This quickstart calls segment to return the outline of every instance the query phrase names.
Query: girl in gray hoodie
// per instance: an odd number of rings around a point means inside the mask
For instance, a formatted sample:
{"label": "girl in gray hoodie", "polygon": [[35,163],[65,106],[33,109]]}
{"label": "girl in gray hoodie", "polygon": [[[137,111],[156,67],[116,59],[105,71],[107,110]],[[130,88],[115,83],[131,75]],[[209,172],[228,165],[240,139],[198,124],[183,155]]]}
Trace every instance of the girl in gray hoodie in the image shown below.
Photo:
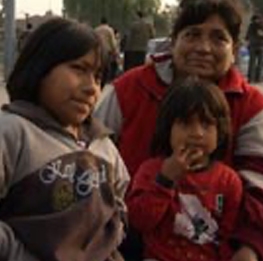
{"label": "girl in gray hoodie", "polygon": [[33,32],[21,52],[7,83],[7,89],[10,99],[10,104],[4,105],[0,115],[0,260],[5,261],[92,261],[123,260],[116,249],[123,238],[123,222],[126,210],[123,199],[129,180],[129,175],[117,150],[109,138],[111,132],[90,115],[100,93],[100,74],[102,66],[103,51],[99,40],[93,29],[88,26],[61,18],[54,18],[44,23]]}

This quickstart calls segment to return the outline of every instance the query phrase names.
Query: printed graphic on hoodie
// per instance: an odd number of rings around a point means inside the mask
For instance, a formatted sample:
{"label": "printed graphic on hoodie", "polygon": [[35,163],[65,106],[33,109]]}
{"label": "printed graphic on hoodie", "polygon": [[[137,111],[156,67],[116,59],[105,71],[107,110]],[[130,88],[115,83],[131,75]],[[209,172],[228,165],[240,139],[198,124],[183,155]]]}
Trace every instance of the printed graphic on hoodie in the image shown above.
{"label": "printed graphic on hoodie", "polygon": [[[99,157],[95,156],[91,153],[86,151],[82,151],[64,155],[53,160],[35,172],[29,175],[11,188],[7,198],[2,201],[0,208],[0,213],[2,217],[7,217],[46,214],[64,210],[76,203],[84,199],[89,198],[92,193],[97,190],[101,194],[104,199],[104,193],[108,197],[113,192],[112,179],[112,166],[106,161]],[[16,206],[15,208],[11,206]]]}
{"label": "printed graphic on hoodie", "polygon": [[198,198],[194,195],[187,194],[183,194],[179,193],[179,199],[181,208],[181,212],[175,215],[174,232],[179,235],[181,235],[196,243],[196,244],[217,243],[217,237],[218,225],[211,215],[211,214],[202,204]]}
{"label": "printed graphic on hoodie", "polygon": [[12,228],[21,242],[33,253],[42,260],[65,260],[69,255],[71,260],[77,260],[80,255],[83,256],[83,260],[96,261],[105,261],[116,250],[123,235],[123,224],[122,224],[113,184],[114,178],[112,165],[103,159],[87,151],[77,151],[79,152],[70,153],[57,158],[48,163],[40,169],[30,174],[11,188],[6,198],[1,202],[0,209],[0,215]]}
{"label": "printed graphic on hoodie", "polygon": [[71,161],[66,161],[61,158],[53,161],[40,170],[39,175],[40,180],[44,183],[45,186],[53,186],[53,203],[52,203],[54,210],[59,210],[64,209],[71,204],[79,199],[87,197],[91,194],[93,189],[99,189],[100,185],[107,182],[106,171],[106,163],[97,159],[86,154],[85,157],[90,158],[84,163],[85,158],[80,158],[77,163],[75,160]]}

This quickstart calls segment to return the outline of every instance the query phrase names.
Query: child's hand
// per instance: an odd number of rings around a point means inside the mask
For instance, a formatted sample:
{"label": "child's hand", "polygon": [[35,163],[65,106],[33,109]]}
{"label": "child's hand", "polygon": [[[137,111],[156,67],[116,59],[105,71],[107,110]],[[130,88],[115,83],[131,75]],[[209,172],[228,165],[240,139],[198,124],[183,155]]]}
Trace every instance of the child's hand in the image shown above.
{"label": "child's hand", "polygon": [[250,247],[244,246],[238,250],[234,255],[231,260],[232,261],[258,261],[257,255],[256,254]]}
{"label": "child's hand", "polygon": [[203,167],[203,152],[201,149],[188,147],[182,147],[180,150],[174,151],[172,155],[168,158],[165,159],[161,170],[162,174],[169,179],[175,181],[181,179],[187,172],[191,171],[195,171]]}

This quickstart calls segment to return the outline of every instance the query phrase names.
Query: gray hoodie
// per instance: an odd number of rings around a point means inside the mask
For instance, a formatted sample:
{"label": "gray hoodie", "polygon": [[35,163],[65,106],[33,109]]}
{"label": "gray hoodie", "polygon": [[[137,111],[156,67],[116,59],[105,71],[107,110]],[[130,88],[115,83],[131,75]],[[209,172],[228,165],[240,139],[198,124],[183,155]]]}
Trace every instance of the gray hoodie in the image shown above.
{"label": "gray hoodie", "polygon": [[0,220],[0,260],[7,261],[55,260],[64,261],[80,260],[89,261],[123,260],[116,250],[123,237],[123,227],[122,216],[126,211],[123,199],[129,180],[129,176],[116,148],[108,137],[109,131],[94,119],[89,119],[83,126],[81,139],[77,140],[63,129],[51,116],[42,109],[29,103],[18,101],[4,107],[0,115]]}

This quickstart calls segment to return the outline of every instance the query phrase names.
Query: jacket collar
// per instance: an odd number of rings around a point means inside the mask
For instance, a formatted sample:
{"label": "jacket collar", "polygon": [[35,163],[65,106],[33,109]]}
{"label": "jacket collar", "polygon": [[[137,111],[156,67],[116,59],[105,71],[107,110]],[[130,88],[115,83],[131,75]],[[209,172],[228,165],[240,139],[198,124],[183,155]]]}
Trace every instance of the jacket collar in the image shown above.
{"label": "jacket collar", "polygon": [[[219,82],[218,84],[221,89],[226,93],[237,93],[241,94],[244,92],[243,87],[247,82],[245,79],[235,66],[232,66],[226,74]],[[153,63],[153,67],[154,66],[159,79],[166,85],[169,86],[173,78],[173,71],[171,55],[167,54],[163,55],[152,56]]]}
{"label": "jacket collar", "polygon": [[244,91],[243,86],[247,84],[247,82],[245,78],[243,76],[238,70],[238,69],[233,66],[232,66],[223,78],[222,77],[218,84],[221,89],[222,90],[226,93],[237,93],[242,94]]}
{"label": "jacket collar", "polygon": [[[47,131],[54,131],[62,134],[76,140],[74,136],[64,129],[55,118],[54,118],[45,110],[43,108],[28,102],[20,100],[18,100],[9,104],[3,105],[2,110],[15,114],[19,115],[27,119],[32,122],[38,126],[42,129]],[[81,135],[80,139],[88,144],[93,140],[99,138],[110,135],[112,132],[96,119],[92,117],[86,119],[81,126]]]}

